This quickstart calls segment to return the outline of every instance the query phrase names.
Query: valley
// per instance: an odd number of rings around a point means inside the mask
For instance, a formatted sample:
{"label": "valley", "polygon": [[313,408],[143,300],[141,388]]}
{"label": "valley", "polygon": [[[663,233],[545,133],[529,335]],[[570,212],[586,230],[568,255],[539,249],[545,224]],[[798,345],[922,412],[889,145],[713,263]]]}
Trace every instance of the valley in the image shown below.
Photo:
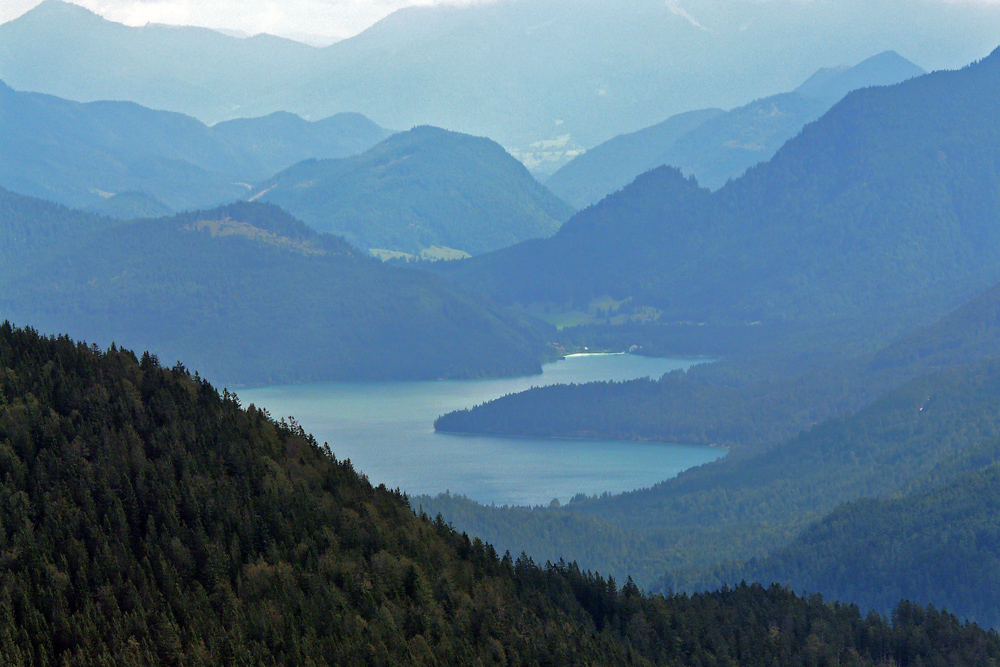
{"label": "valley", "polygon": [[316,35],[338,33],[298,0],[254,14],[265,33],[245,30],[260,1],[190,6],[203,25],[159,24],[167,5],[134,4],[121,24],[125,0],[25,0],[24,10],[0,9],[0,663],[21,667],[80,665],[558,665],[958,667],[1000,665],[1000,505],[997,495],[1000,418],[1000,4],[894,0],[882,4],[773,2],[540,0],[364,6],[369,27],[321,48],[265,32],[308,14]]}
{"label": "valley", "polygon": [[575,355],[543,366],[541,375],[506,379],[373,383],[335,383],[253,388],[238,391],[242,401],[266,409],[276,417],[291,416],[310,433],[363,470],[372,481],[413,494],[437,494],[448,490],[486,505],[547,505],[554,499],[566,504],[576,494],[618,493],[650,486],[687,469],[718,458],[726,452],[718,448],[609,440],[560,440],[435,434],[432,424],[440,414],[538,386],[653,377],[690,367],[693,361],[619,355]]}

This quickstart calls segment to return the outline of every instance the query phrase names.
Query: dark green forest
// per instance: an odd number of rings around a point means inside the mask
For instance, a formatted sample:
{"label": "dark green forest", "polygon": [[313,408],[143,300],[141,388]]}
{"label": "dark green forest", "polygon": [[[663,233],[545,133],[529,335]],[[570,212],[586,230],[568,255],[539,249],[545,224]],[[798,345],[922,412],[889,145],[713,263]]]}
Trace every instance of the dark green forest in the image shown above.
{"label": "dark green forest", "polygon": [[4,323],[0,330],[0,656],[6,665],[301,665],[306,664],[705,665],[841,664],[846,665],[992,665],[1000,663],[1000,638],[934,609],[901,602],[890,618],[861,614],[857,607],[825,604],[819,596],[800,598],[780,587],[739,586],[701,595],[644,596],[629,579],[622,584],[563,562],[541,566],[524,555],[515,559],[424,514],[415,516],[400,492],[377,487],[294,424],[277,421],[177,364],[166,368],[153,356],[113,347],[105,351],[63,337],[51,338]]}
{"label": "dark green forest", "polygon": [[[842,505],[821,520],[805,529],[792,543],[763,558],[745,563],[720,566],[699,584],[715,588],[721,580],[780,581],[795,590],[819,592],[830,598],[852,601],[864,609],[891,610],[900,597],[928,601],[990,628],[1000,626],[1000,610],[997,605],[1000,577],[1000,495],[1000,466],[992,464],[928,491],[884,499],[865,499]],[[997,441],[990,441],[987,448],[992,460],[997,461]]]}
{"label": "dark green forest", "polygon": [[[1000,399],[996,361],[980,361],[1000,357],[1000,288],[992,288],[939,321],[917,331],[872,354],[816,365],[797,382],[770,381],[771,393],[753,391],[766,383],[749,381],[742,390],[745,401],[725,402],[738,394],[707,381],[688,382],[678,373],[660,381],[559,388],[550,403],[543,389],[503,399],[481,413],[499,425],[505,419],[530,427],[547,412],[555,424],[597,425],[610,431],[616,410],[624,410],[636,424],[654,424],[659,400],[659,425],[667,424],[695,405],[718,405],[718,415],[695,412],[710,429],[732,421],[735,447],[726,459],[685,473],[654,488],[617,497],[579,498],[561,508],[486,508],[457,497],[419,498],[416,503],[503,547],[510,539],[545,557],[567,557],[613,573],[628,572],[639,582],[659,590],[699,589],[742,580],[785,583],[797,590],[814,591],[885,612],[901,597],[943,605],[961,616],[995,626],[996,545],[986,525],[997,522],[991,493],[984,490],[995,462]],[[796,400],[808,404],[836,392],[873,403],[810,427],[799,418],[784,421],[807,429],[800,435],[777,438],[773,417],[792,414]],[[690,404],[683,401],[683,387],[702,387]],[[694,442],[722,431],[690,432]],[[656,567],[667,562],[668,575],[660,579]],[[453,417],[473,420],[480,409]],[[635,387],[642,387],[651,398],[644,403]],[[758,437],[738,442],[740,432]]]}
{"label": "dark green forest", "polygon": [[0,251],[6,260],[0,267],[0,310],[12,321],[31,324],[46,332],[62,331],[102,345],[115,343],[148,347],[165,359],[187,359],[208,377],[240,385],[344,379],[356,380],[470,377],[537,373],[547,352],[548,327],[511,314],[483,298],[432,274],[387,266],[358,252],[341,238],[317,233],[273,205],[247,202],[167,218],[118,223],[0,191],[4,216],[0,225]]}

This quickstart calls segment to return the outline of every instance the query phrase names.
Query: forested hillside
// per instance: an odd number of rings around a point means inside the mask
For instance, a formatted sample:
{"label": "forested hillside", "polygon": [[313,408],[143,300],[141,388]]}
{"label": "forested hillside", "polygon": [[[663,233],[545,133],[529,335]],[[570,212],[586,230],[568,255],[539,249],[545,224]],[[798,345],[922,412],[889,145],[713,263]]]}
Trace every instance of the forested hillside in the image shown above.
{"label": "forested hillside", "polygon": [[[598,499],[581,498],[559,509],[523,512],[474,506],[446,497],[419,500],[420,504],[453,520],[461,529],[473,531],[502,546],[514,538],[545,558],[570,557],[589,567],[632,575],[641,584],[650,584],[663,568],[674,573],[673,586],[684,586],[701,577],[695,571],[725,560],[762,556],[793,539],[799,531],[843,502],[871,496],[886,496],[905,491],[951,459],[984,442],[1000,436],[1000,368],[994,362],[919,377],[875,401],[872,405],[848,416],[826,420],[785,441],[772,441],[769,448],[735,450],[722,460],[686,472],[649,489]],[[511,420],[528,419],[515,414]]]}
{"label": "forested hillside", "polygon": [[1000,638],[946,614],[904,603],[887,619],[861,615],[855,607],[826,605],[817,597],[802,599],[783,589],[744,586],[696,596],[644,597],[630,580],[623,585],[564,563],[540,567],[525,555],[515,559],[426,516],[414,516],[401,493],[371,486],[359,473],[293,424],[280,423],[177,365],[166,369],[155,358],[114,347],[103,352],[63,337],[49,339],[5,323],[0,328],[0,546],[5,570],[0,587],[0,660],[11,667],[108,664],[149,665],[535,664],[652,665],[728,664],[985,665],[1000,661]]}
{"label": "forested hillside", "polygon": [[994,439],[983,448],[994,463],[931,490],[889,499],[867,499],[845,504],[802,532],[791,544],[762,559],[720,568],[707,580],[714,586],[719,580],[780,581],[797,591],[808,591],[882,611],[893,608],[897,599],[905,598],[933,604],[988,627],[1000,626],[1000,613],[996,604],[1000,577],[1000,496],[1000,468],[996,463],[998,447]]}
{"label": "forested hillside", "polygon": [[[585,306],[594,299],[607,297],[626,302],[624,314],[657,312],[660,322],[796,324],[821,332],[833,325],[868,349],[885,344],[911,327],[930,323],[1000,278],[1000,234],[994,222],[1000,215],[1000,162],[1000,51],[962,70],[930,74],[890,87],[854,91],[780,150],[775,157],[713,194],[666,167],[647,173],[620,192],[575,216],[553,237],[473,259],[455,268],[457,279],[483,286],[504,303],[548,303],[555,309]],[[826,339],[805,335],[798,344],[826,346]]]}
{"label": "forested hillside", "polygon": [[344,157],[364,151],[392,134],[359,114],[341,114],[312,123],[288,113],[230,121],[209,127],[194,118],[177,113],[149,109],[133,103],[106,101],[83,104],[42,94],[16,91],[0,81],[0,115],[3,119],[3,131],[0,135],[0,187],[78,207],[92,207],[119,218],[152,217],[141,214],[159,211],[137,207],[135,193],[141,193],[172,211],[219,205],[246,196],[251,183],[263,180],[303,159]]}
{"label": "forested hillside", "polygon": [[0,313],[18,323],[31,323],[44,331],[64,331],[104,346],[111,342],[148,347],[166,359],[186,359],[211,378],[239,384],[313,381],[459,377],[537,373],[546,351],[546,327],[515,317],[493,304],[434,275],[384,265],[359,253],[341,238],[319,234],[271,204],[243,203],[168,218],[116,223],[27,198],[0,192],[0,233],[15,238],[0,269]]}
{"label": "forested hillside", "polygon": [[252,198],[276,203],[319,230],[342,235],[358,247],[390,250],[416,254],[435,245],[474,254],[495,250],[527,239],[551,236],[574,211],[536,181],[524,167],[493,141],[430,127],[419,127],[393,136],[360,156],[336,160],[308,161],[296,165],[259,185]]}

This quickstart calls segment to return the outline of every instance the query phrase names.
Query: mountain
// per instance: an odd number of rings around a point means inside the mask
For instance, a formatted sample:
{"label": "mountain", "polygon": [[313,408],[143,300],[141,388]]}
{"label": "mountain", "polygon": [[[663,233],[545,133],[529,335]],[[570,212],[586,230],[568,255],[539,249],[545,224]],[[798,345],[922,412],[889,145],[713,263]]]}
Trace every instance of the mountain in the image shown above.
{"label": "mountain", "polygon": [[794,87],[817,69],[833,62],[856,62],[871,54],[895,48],[931,68],[954,67],[985,54],[1000,41],[1000,10],[990,3],[947,3],[889,0],[874,7],[860,0],[804,6],[795,0],[734,4],[725,0],[645,0],[613,4],[598,0],[531,0],[408,8],[396,12],[360,34],[320,50],[269,36],[239,39],[203,29],[156,26],[129,28],[106,21],[78,7],[51,0],[0,27],[0,77],[16,88],[39,91],[81,101],[120,99],[194,116],[208,123],[287,110],[313,120],[344,111],[361,112],[385,127],[404,128],[429,124],[493,139],[517,153],[550,153],[544,163],[557,165],[569,154],[695,108],[729,108]]}
{"label": "mountain", "polygon": [[489,301],[427,273],[388,266],[359,254],[341,238],[317,233],[273,205],[246,202],[162,219],[114,222],[0,191],[4,215],[0,220],[12,247],[0,271],[0,314],[15,322],[29,322],[45,331],[66,331],[94,343],[140,344],[167,359],[187,359],[208,376],[239,384],[335,380],[408,379],[539,373],[548,331],[542,326],[514,317]]}
{"label": "mountain", "polygon": [[[584,566],[618,574],[628,572],[641,584],[651,584],[657,569],[672,562],[669,587],[708,586],[745,580],[789,582],[797,590],[813,590],[887,611],[896,595],[940,605],[990,624],[996,623],[979,598],[961,593],[980,579],[955,566],[942,580],[965,583],[946,594],[919,576],[903,587],[882,589],[875,579],[900,581],[922,567],[916,549],[899,550],[897,562],[870,556],[871,564],[842,567],[840,563],[867,557],[850,546],[883,532],[908,505],[879,500],[858,507],[851,529],[839,546],[829,533],[814,549],[830,554],[809,566],[812,546],[795,536],[840,503],[872,496],[892,498],[931,491],[994,462],[1000,349],[1000,286],[994,286],[933,324],[906,335],[882,349],[855,357],[842,355],[833,336],[824,353],[807,365],[797,358],[792,370],[781,370],[781,357],[762,355],[723,360],[659,379],[534,389],[440,418],[435,427],[467,433],[572,437],[640,438],[663,442],[715,442],[732,448],[726,458],[644,492],[572,503],[559,509],[487,508],[454,497],[420,498],[413,502],[502,547],[514,540],[544,558],[573,558]],[[986,567],[991,542],[976,542],[947,562],[979,558]],[[926,543],[944,535],[956,519],[928,525]],[[794,537],[788,558],[765,556]],[[713,561],[743,558],[744,564],[713,570]],[[886,520],[871,518],[872,507],[885,506]],[[910,514],[898,531],[908,531],[920,517]],[[756,547],[761,561],[744,562]]]}
{"label": "mountain", "polygon": [[[805,327],[816,334],[835,326],[870,349],[887,343],[909,328],[930,323],[1000,278],[1000,236],[992,222],[1000,213],[997,185],[1000,180],[1000,104],[1000,53],[958,71],[934,73],[893,86],[854,91],[780,150],[774,157],[713,194],[668,167],[646,173],[623,190],[574,216],[550,239],[533,241],[453,266],[457,279],[482,286],[504,303],[550,304],[553,309],[585,308],[595,300],[612,298],[622,315],[677,322]],[[798,344],[823,343],[823,336],[799,336]]]}
{"label": "mountain", "polygon": [[820,70],[793,92],[770,96],[724,113],[710,110],[679,115],[651,128],[614,138],[575,158],[545,181],[546,185],[562,198],[581,209],[620,189],[644,172],[665,164],[677,167],[706,187],[717,189],[731,179],[739,177],[751,166],[769,160],[784,143],[796,135],[808,123],[817,119],[851,90],[878,85],[890,85],[924,74],[924,70],[894,52],[884,52],[850,68]]}
{"label": "mountain", "polygon": [[1000,638],[946,614],[903,602],[889,619],[799,596],[779,587],[741,586],[699,596],[646,596],[628,579],[622,584],[563,562],[540,567],[524,553],[516,559],[424,515],[414,516],[401,492],[372,486],[359,471],[293,424],[277,421],[177,364],[167,369],[149,352],[140,356],[117,347],[102,351],[62,336],[49,338],[0,323],[0,552],[4,553],[0,614],[5,619],[0,661],[10,666],[73,664],[192,665],[358,664],[533,665],[544,664],[633,665],[726,664],[913,664],[984,665],[1000,659]]}
{"label": "mountain", "polygon": [[176,113],[151,110],[129,102],[78,103],[46,95],[16,91],[0,82],[0,116],[5,130],[0,135],[0,151],[6,157],[0,167],[0,186],[77,207],[86,207],[121,218],[154,215],[232,201],[246,194],[248,186],[303,159],[341,157],[365,150],[391,134],[358,114],[343,114],[311,123],[290,114],[276,114],[262,118],[236,120],[209,127],[193,118]]}
{"label": "mountain", "polygon": [[382,249],[416,254],[435,245],[477,255],[535,237],[551,236],[574,211],[538,183],[525,168],[493,141],[429,127],[420,127],[395,135],[361,155],[337,160],[312,160],[295,165],[258,186],[251,198],[275,203],[320,230],[342,235],[359,247]]}
{"label": "mountain", "polygon": [[547,187],[563,199],[579,209],[595,204],[607,195],[624,187],[642,173],[662,164],[659,159],[666,149],[680,138],[709,120],[725,114],[721,109],[706,109],[679,114],[648,128],[632,133],[617,136],[589,150],[568,162],[544,181]]}
{"label": "mountain", "polygon": [[86,208],[87,211],[112,218],[125,220],[143,218],[156,218],[170,216],[173,211],[167,206],[153,197],[143,192],[127,191],[111,195]]}
{"label": "mountain", "polygon": [[[855,371],[838,375],[826,369],[814,385],[798,381],[748,383],[748,412],[757,413],[761,422],[784,418],[783,410],[798,410],[818,416],[817,396],[835,400],[842,392],[862,395],[866,382],[878,386],[878,396],[859,408],[801,425],[798,434],[771,439],[766,446],[732,448],[724,459],[690,470],[650,488],[613,496],[580,497],[558,509],[490,508],[444,497],[417,501],[426,511],[441,512],[460,529],[473,531],[504,548],[513,537],[539,556],[577,560],[586,567],[631,576],[641,585],[651,585],[667,571],[665,589],[681,590],[705,582],[705,573],[724,561],[763,557],[793,541],[799,533],[841,504],[867,497],[892,497],[906,492],[986,442],[1000,439],[1000,365],[988,361],[920,375],[907,381]],[[503,432],[531,432],[538,413],[551,413],[557,426],[569,411],[588,415],[589,437],[609,437],[608,423],[635,421],[640,428],[651,412],[685,411],[684,395],[694,395],[697,409],[716,408],[715,423],[706,419],[705,430],[730,426],[743,415],[733,407],[742,396],[729,389],[730,402],[713,404],[713,386],[705,382],[680,383],[675,376],[671,382],[640,381],[609,388],[605,383],[533,391],[496,401],[507,420],[527,427]],[[726,579],[709,578],[707,586],[741,580],[739,573]],[[814,405],[799,406],[805,395]],[[919,601],[938,603],[936,598],[922,597]],[[581,435],[563,431],[551,435]],[[784,578],[761,578],[770,583]]]}
{"label": "mountain", "polygon": [[213,135],[242,150],[252,161],[254,169],[248,177],[255,181],[268,177],[307,158],[326,159],[338,158],[361,154],[392,134],[392,132],[380,127],[368,118],[358,113],[341,113],[311,122],[289,112],[276,112],[264,117],[234,119],[216,124],[211,129]]}
{"label": "mountain", "polygon": [[867,59],[852,67],[825,68],[818,71],[793,91],[802,96],[819,99],[840,100],[850,92],[857,89],[874,86],[889,86],[926,73],[923,69],[911,62],[894,51],[886,51]]}
{"label": "mountain", "polygon": [[57,0],[46,0],[20,17],[0,26],[0,78],[17,89],[43,92],[78,101],[127,100],[149,107],[184,113],[211,122],[261,114],[246,109],[247,100],[262,90],[279,85],[284,75],[293,77],[311,67],[311,60],[320,50],[266,34],[244,40],[202,28],[149,25],[137,29],[109,21],[78,5]]}
{"label": "mountain", "polygon": [[988,627],[1000,626],[1000,614],[996,608],[998,574],[1000,570],[1000,538],[997,528],[1000,517],[1000,464],[996,464],[996,440],[981,448],[994,462],[933,489],[896,498],[861,500],[841,506],[802,532],[792,543],[765,558],[723,571],[725,579],[733,578],[732,570],[740,580],[784,581],[794,590],[806,590],[841,600],[850,600],[864,609],[887,610],[900,598],[933,602],[935,606]]}

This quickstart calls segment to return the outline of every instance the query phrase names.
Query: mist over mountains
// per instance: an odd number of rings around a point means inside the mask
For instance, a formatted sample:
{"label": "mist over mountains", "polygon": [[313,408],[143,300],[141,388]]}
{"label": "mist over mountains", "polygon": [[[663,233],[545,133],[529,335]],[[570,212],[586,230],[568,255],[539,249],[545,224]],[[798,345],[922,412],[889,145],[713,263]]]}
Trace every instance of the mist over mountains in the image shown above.
{"label": "mist over mountains", "polygon": [[894,86],[854,91],[777,152],[776,156],[713,194],[668,166],[646,173],[621,191],[572,217],[553,238],[523,244],[454,266],[463,279],[482,286],[504,303],[546,303],[579,308],[605,296],[626,304],[621,314],[642,316],[643,307],[653,307],[664,322],[846,324],[863,338],[875,334],[885,343],[905,328],[931,322],[1000,278],[995,250],[1000,244],[993,221],[1000,213],[996,187],[1000,141],[999,122],[1000,50],[961,71],[932,73]]}
{"label": "mist over mountains", "polygon": [[703,110],[680,114],[649,128],[616,137],[571,160],[545,181],[547,187],[578,208],[583,208],[622,188],[644,172],[662,165],[670,165],[697,179],[700,184],[713,190],[741,175],[751,166],[769,160],[782,145],[799,133],[806,124],[817,119],[851,90],[872,86],[891,85],[925,73],[923,69],[891,50],[869,58],[853,67],[820,69],[794,91],[763,98],[724,113],[719,110]]}
{"label": "mist over mountains", "polygon": [[[873,11],[869,3],[726,2],[715,0],[677,4],[648,0],[624,3],[523,0],[456,7],[414,8],[398,11],[359,35],[320,50],[266,35],[243,40],[202,29],[155,26],[132,28],[110,23],[79,7],[49,0],[20,18],[0,26],[0,78],[15,88],[49,93],[77,100],[127,99],[152,107],[187,113],[208,123],[287,110],[313,120],[346,111],[361,112],[384,127],[403,128],[429,124],[493,139],[518,152],[536,151],[542,163],[558,164],[571,147],[587,147],[691,109],[738,106],[756,98],[792,89],[821,67],[854,62],[887,49],[898,50],[928,68],[956,67],[984,55],[1000,41],[1000,9],[992,4],[891,1]],[[551,150],[530,145],[561,137],[566,141]],[[803,48],[800,36],[808,34],[811,48]]]}
{"label": "mist over mountains", "polygon": [[[120,217],[150,217],[158,201],[161,212],[219,205],[247,195],[252,185],[303,159],[341,157],[364,151],[392,134],[361,115],[346,113],[310,123],[288,112],[277,112],[269,116],[223,122],[211,127],[183,114],[149,109],[131,102],[106,102],[77,103],[44,94],[16,91],[0,80],[0,116],[3,120],[0,147],[5,159],[0,163],[0,185],[21,193],[41,197],[76,207],[93,207]],[[132,204],[117,213],[112,196],[126,194]],[[143,204],[135,203],[139,192],[147,196]]]}
{"label": "mist over mountains", "polygon": [[[23,667],[71,664],[240,665],[857,665],[866,667],[1000,664],[1000,636],[967,622],[1000,627],[1000,47],[1000,4],[928,1],[514,0],[400,10],[354,38],[320,49],[265,35],[249,38],[189,27],[125,27],[56,0],[0,27],[0,576],[0,663]],[[343,453],[387,483],[405,465],[404,485],[470,490],[415,497],[374,484]],[[529,508],[473,502],[530,485],[514,502],[552,502]],[[239,398],[207,381],[263,388]],[[595,361],[603,371],[575,376],[566,368]]]}

